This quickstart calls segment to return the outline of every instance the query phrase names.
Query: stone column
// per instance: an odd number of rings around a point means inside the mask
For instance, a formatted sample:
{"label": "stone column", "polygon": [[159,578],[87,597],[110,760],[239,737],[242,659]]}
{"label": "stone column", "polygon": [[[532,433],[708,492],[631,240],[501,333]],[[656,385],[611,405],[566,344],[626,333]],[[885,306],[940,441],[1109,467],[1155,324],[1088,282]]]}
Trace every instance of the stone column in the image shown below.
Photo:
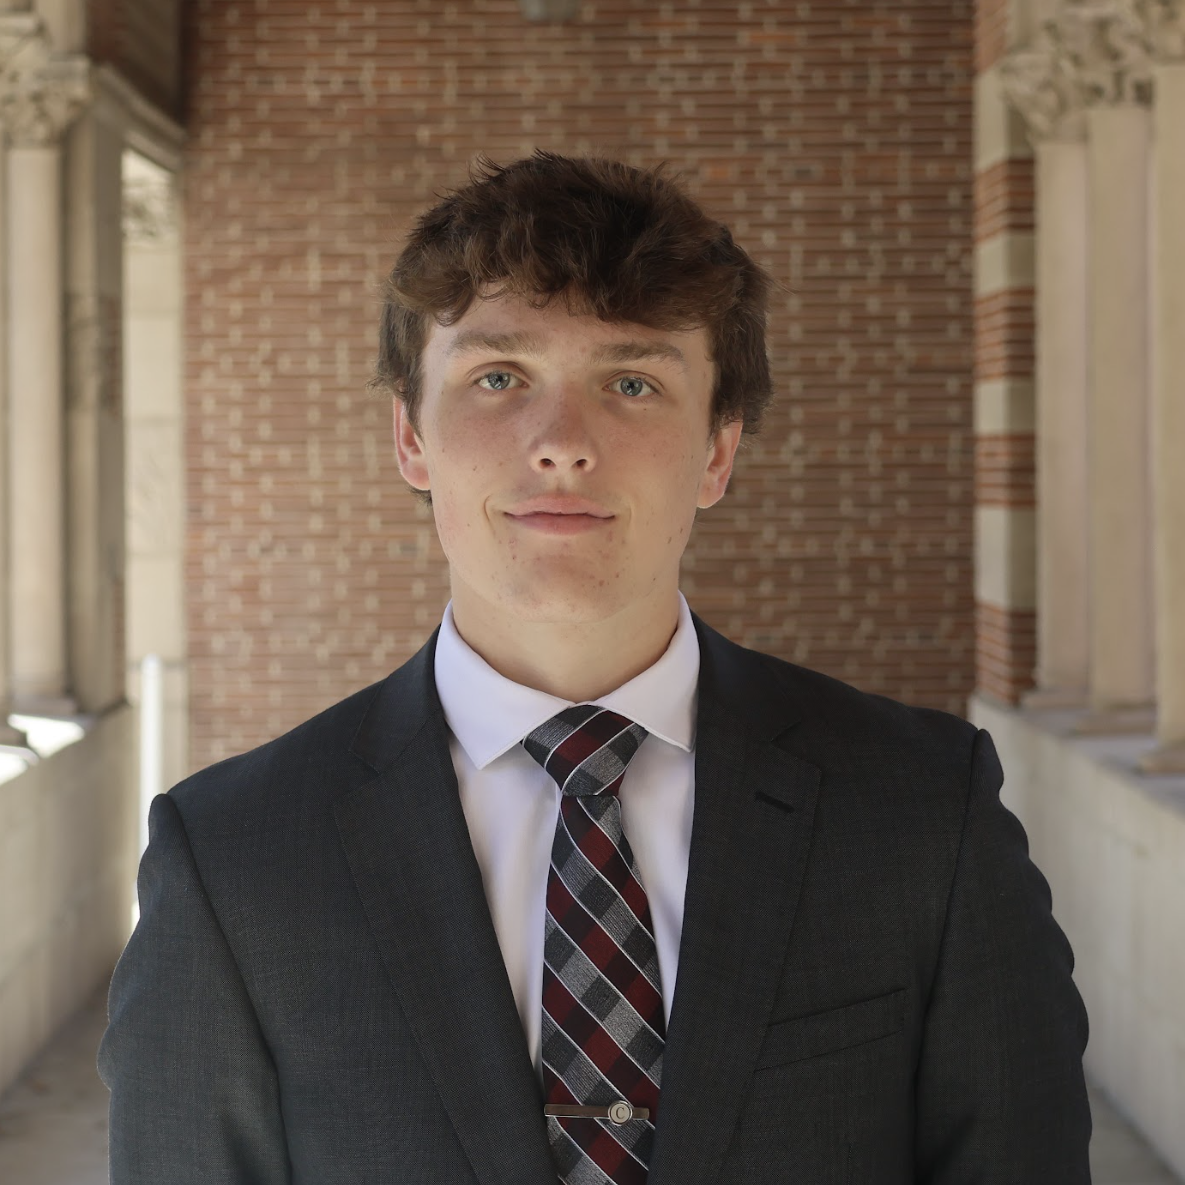
{"label": "stone column", "polygon": [[1027,50],[1010,55],[1005,88],[1024,114],[1037,143],[1038,263],[1038,316],[1039,686],[1034,703],[1073,703],[1085,697],[1092,710],[1080,726],[1087,731],[1148,731],[1152,726],[1155,672],[1151,554],[1149,236],[1152,84],[1148,13],[1181,0],[1082,0],[1061,3]]}
{"label": "stone column", "polygon": [[1087,328],[1088,324],[1087,159],[1085,139],[1069,134],[1038,141],[1036,171],[1038,456],[1037,460],[1039,617],[1042,623],[1038,637],[1038,684],[1048,703],[1085,704],[1089,684],[1088,565],[1088,430]]}
{"label": "stone column", "polygon": [[1069,74],[1087,106],[1089,301],[1089,427],[1088,466],[1090,690],[1091,716],[1082,722],[1083,731],[1151,731],[1153,716],[1155,669],[1151,556],[1149,234],[1152,68],[1143,0],[1094,0],[1061,8],[1056,31]]}
{"label": "stone column", "polygon": [[1185,772],[1185,463],[1185,303],[1185,187],[1185,3],[1159,4],[1152,36],[1157,59],[1154,69],[1155,102],[1153,144],[1155,190],[1153,205],[1153,396],[1152,400],[1153,546],[1156,597],[1157,709],[1157,748],[1143,760],[1148,772]]}
{"label": "stone column", "polygon": [[1091,293],[1090,481],[1089,485],[1090,557],[1091,705],[1099,714],[1098,727],[1121,728],[1126,719],[1143,731],[1154,696],[1153,600],[1150,539],[1151,497],[1149,441],[1150,427],[1150,327],[1148,299],[1150,116],[1146,107],[1134,103],[1108,103],[1090,109],[1089,130]]}
{"label": "stone column", "polygon": [[124,698],[125,549],[124,544],[124,448],[122,346],[123,296],[122,187],[123,113],[98,85],[93,102],[72,127],[66,140],[66,353],[67,559],[69,574],[67,605],[69,685],[81,711],[94,714]]}
{"label": "stone column", "polygon": [[85,61],[53,58],[37,18],[21,15],[0,17],[0,121],[8,137],[6,203],[8,439],[11,598],[9,616],[13,700],[18,708],[52,714],[73,712],[68,685],[65,601],[65,546],[63,384],[63,257],[61,136],[83,106],[87,93]]}
{"label": "stone column", "polygon": [[1048,27],[1034,39],[1033,48],[1012,52],[1002,66],[1004,94],[1024,117],[1035,151],[1036,310],[1037,670],[1037,688],[1024,698],[1027,707],[1084,706],[1088,696],[1090,643],[1088,621],[1088,405],[1088,308],[1087,159],[1082,93],[1060,42]]}
{"label": "stone column", "polygon": [[[8,723],[11,701],[10,674],[10,647],[8,625],[8,612],[10,573],[8,538],[9,512],[7,469],[8,454],[7,433],[6,335],[3,331],[6,324],[4,290],[0,285],[0,746],[25,749],[27,742],[25,735]],[[0,226],[3,226],[4,212],[3,196],[6,174],[4,154],[0,151]],[[3,236],[0,234],[0,275],[4,274],[6,265]]]}

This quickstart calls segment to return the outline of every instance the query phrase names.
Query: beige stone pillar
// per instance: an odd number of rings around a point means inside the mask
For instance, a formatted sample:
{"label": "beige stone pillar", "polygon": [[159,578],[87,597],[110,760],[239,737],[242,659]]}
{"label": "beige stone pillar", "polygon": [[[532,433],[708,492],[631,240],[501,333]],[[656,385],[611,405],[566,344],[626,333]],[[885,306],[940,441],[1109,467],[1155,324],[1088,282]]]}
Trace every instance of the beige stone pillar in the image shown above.
{"label": "beige stone pillar", "polygon": [[1090,195],[1089,246],[1092,273],[1090,287],[1090,429],[1089,468],[1091,703],[1096,713],[1091,729],[1121,730],[1126,726],[1142,730],[1150,725],[1155,676],[1150,525],[1151,509],[1150,455],[1149,184],[1151,118],[1147,107],[1133,102],[1104,102],[1088,111],[1088,148]]}
{"label": "beige stone pillar", "polygon": [[25,711],[69,713],[65,591],[64,419],[63,398],[63,256],[61,136],[81,109],[86,97],[85,62],[53,58],[38,20],[24,15],[0,18],[0,88],[0,121],[7,135],[5,244],[6,266],[10,583],[9,628],[13,704]]}
{"label": "beige stone pillar", "polygon": [[1086,702],[1089,680],[1088,480],[1088,270],[1087,151],[1080,118],[1058,136],[1039,140],[1036,146],[1037,311],[1036,322],[1038,561],[1038,694],[1046,704],[1081,704]]}
{"label": "beige stone pillar", "polygon": [[[1155,672],[1151,552],[1149,238],[1152,82],[1148,11],[1180,0],[1095,0],[1059,4],[1025,50],[1009,55],[1006,86],[1038,140],[1038,496],[1040,504],[1039,678],[1047,701],[1073,702],[1085,683],[1092,712],[1080,726],[1087,731],[1148,731],[1152,727]],[[1086,149],[1076,144],[1085,106]]]}
{"label": "beige stone pillar", "polygon": [[56,144],[12,147],[8,155],[8,349],[10,514],[12,550],[10,624],[13,691],[24,709],[65,697],[66,673],[63,466],[61,232],[58,210],[60,190],[60,155]]}
{"label": "beige stone pillar", "polygon": [[1153,247],[1153,397],[1152,401],[1153,551],[1156,596],[1157,704],[1157,749],[1145,758],[1143,765],[1150,772],[1185,772],[1185,463],[1185,283],[1185,111],[1185,6],[1179,5],[1166,19],[1156,46],[1165,57],[1155,65]]}
{"label": "beige stone pillar", "polygon": [[1028,48],[1012,52],[1002,66],[1003,89],[1008,100],[1022,115],[1035,149],[1035,191],[1037,582],[1037,688],[1024,699],[1028,706],[1075,706],[1087,703],[1090,665],[1088,534],[1088,293],[1089,289],[1088,176],[1083,93],[1061,41],[1046,25]]}
{"label": "beige stone pillar", "polygon": [[81,711],[95,713],[124,699],[125,548],[124,543],[124,450],[122,380],[122,112],[101,93],[72,127],[66,140],[66,358],[67,553],[69,574],[67,603],[69,684]]}
{"label": "beige stone pillar", "polygon": [[[15,747],[23,750],[27,744],[25,735],[8,723],[11,701],[10,672],[10,648],[8,626],[9,581],[10,575],[8,536],[8,489],[7,408],[5,311],[4,288],[0,284],[0,746]],[[0,152],[0,227],[3,223],[5,206],[3,200],[6,174],[4,153]],[[5,274],[4,236],[0,235],[0,275]]]}

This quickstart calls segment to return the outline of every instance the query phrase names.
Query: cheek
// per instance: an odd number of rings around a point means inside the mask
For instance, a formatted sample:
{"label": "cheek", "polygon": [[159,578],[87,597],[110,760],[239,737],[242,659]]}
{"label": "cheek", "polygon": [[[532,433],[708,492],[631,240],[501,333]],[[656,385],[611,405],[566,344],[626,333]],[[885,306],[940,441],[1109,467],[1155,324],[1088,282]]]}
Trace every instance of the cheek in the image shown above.
{"label": "cheek", "polygon": [[693,526],[705,458],[687,441],[680,446],[662,451],[653,447],[638,460],[640,471],[651,475],[650,496],[646,501],[644,520],[652,531],[662,535],[663,542],[685,542]]}
{"label": "cheek", "polygon": [[469,490],[480,479],[482,472],[491,469],[491,458],[498,455],[497,449],[491,446],[492,433],[486,428],[467,423],[460,416],[452,417],[442,416],[436,427],[430,459],[433,481],[459,492]]}
{"label": "cheek", "polygon": [[500,487],[497,470],[504,464],[507,450],[498,443],[488,426],[436,431],[430,461],[435,522],[442,544],[447,549],[450,540],[463,536],[477,527],[485,513],[485,498]]}

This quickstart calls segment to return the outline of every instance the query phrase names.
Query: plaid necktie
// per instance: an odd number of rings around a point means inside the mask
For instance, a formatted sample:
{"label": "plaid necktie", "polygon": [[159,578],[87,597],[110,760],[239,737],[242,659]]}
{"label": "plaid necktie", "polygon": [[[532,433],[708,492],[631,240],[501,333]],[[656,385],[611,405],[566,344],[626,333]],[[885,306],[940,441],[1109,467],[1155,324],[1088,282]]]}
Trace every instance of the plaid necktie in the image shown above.
{"label": "plaid necktie", "polygon": [[548,1135],[560,1179],[567,1185],[644,1185],[654,1133],[665,1031],[658,963],[650,912],[633,854],[622,832],[618,791],[625,769],[647,733],[643,727],[597,705],[583,704],[565,709],[524,738],[524,747],[554,778],[562,792],[547,888],[542,1031],[543,1069]]}

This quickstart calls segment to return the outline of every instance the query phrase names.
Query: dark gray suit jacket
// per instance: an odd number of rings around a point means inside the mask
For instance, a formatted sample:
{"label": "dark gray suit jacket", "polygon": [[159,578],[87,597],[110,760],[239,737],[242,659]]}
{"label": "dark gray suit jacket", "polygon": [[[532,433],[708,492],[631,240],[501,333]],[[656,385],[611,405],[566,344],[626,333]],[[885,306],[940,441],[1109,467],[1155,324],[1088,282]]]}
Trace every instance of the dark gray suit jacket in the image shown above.
{"label": "dark gray suit jacket", "polygon": [[[906,707],[735,645],[694,617],[701,648],[692,843],[677,980],[668,1034],[650,1185],[906,1185],[1087,1185],[1090,1121],[1081,1064],[1088,1019],[1071,978],[1073,959],[1019,822],[1000,803],[1001,770],[988,735],[949,714]],[[155,800],[139,884],[141,920],[115,972],[99,1070],[110,1089],[112,1185],[348,1185],[403,1183],[553,1185],[541,1099],[462,812],[432,670],[436,635],[402,668],[275,741],[201,772]]]}

